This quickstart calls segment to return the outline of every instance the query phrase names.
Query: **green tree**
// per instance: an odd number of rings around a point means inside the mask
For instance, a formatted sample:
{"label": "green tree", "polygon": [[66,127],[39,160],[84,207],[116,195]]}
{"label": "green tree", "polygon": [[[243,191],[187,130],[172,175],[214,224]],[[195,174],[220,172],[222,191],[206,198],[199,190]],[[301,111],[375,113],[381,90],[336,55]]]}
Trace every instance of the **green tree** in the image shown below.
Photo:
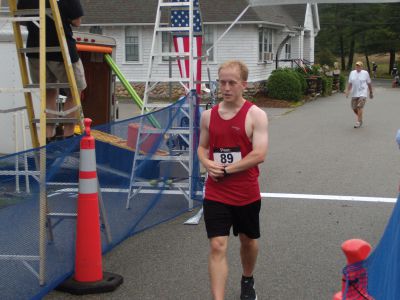
{"label": "green tree", "polygon": [[352,68],[354,53],[364,53],[368,68],[369,66],[369,55],[381,53],[390,53],[390,71],[396,59],[395,54],[400,48],[400,3],[392,3],[390,4],[339,4],[321,5],[319,6],[321,30],[317,37],[316,44],[316,56],[325,49],[329,49],[335,56],[340,57],[342,70],[348,69]]}

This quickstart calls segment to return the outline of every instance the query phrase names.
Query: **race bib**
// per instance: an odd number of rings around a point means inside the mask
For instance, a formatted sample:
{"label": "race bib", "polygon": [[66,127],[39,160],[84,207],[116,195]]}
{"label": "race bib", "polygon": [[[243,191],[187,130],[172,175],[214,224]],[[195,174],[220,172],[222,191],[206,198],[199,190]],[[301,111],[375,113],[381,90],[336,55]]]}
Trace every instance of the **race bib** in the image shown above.
{"label": "race bib", "polygon": [[240,147],[233,147],[231,148],[214,148],[213,153],[214,161],[218,162],[224,165],[228,165],[236,162],[241,160],[242,158]]}

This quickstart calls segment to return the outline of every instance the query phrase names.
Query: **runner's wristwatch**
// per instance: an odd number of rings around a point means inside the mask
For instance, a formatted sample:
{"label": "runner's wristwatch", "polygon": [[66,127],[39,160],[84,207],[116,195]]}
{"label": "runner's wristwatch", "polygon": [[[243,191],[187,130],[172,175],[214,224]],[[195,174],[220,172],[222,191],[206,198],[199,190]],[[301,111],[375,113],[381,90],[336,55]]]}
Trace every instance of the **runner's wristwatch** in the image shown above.
{"label": "runner's wristwatch", "polygon": [[226,170],[226,166],[225,165],[223,169],[224,175],[224,177],[230,176],[229,175]]}

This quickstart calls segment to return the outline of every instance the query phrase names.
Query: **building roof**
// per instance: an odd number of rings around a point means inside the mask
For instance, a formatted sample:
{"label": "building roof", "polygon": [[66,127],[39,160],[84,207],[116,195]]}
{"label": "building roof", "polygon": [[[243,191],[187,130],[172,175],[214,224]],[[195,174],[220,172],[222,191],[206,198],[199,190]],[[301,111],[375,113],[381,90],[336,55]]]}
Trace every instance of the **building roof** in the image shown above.
{"label": "building roof", "polygon": [[[156,15],[157,0],[81,0],[83,6],[86,14],[82,20],[82,25],[101,25],[124,24],[154,24]],[[306,4],[302,5],[267,6],[263,7],[250,8],[240,20],[241,24],[250,22],[292,26],[303,26],[306,9]],[[202,19],[204,23],[232,23],[247,6],[249,1],[243,0],[199,0],[201,9]]]}

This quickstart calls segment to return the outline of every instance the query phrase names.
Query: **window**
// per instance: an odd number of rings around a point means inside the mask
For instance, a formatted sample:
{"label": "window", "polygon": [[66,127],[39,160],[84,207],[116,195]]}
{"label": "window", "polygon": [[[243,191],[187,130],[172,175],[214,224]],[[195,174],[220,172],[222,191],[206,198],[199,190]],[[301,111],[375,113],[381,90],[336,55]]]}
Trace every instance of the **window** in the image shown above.
{"label": "window", "polygon": [[[214,45],[214,27],[208,25],[204,25],[203,28],[203,44],[202,51],[203,55],[206,55],[206,51],[212,46]],[[210,50],[209,61],[212,62],[214,61],[214,52],[215,48],[214,48]]]}
{"label": "window", "polygon": [[0,0],[0,12],[8,12],[9,8],[8,7],[8,1],[4,0]]}
{"label": "window", "polygon": [[[213,27],[209,26],[203,26],[203,36],[202,51],[202,55],[206,55],[206,51],[214,44],[214,34]],[[169,52],[175,52],[174,48],[172,38],[168,32],[162,32],[161,38],[162,52],[162,53]],[[216,48],[212,48],[210,52],[209,61],[212,62],[214,61],[214,49]],[[161,61],[165,62],[169,60],[169,56],[163,56]]]}
{"label": "window", "polygon": [[139,62],[140,58],[140,54],[139,47],[140,46],[139,31],[138,27],[132,26],[126,26],[125,29],[125,61],[128,62]]}
{"label": "window", "polygon": [[99,34],[101,35],[103,30],[102,29],[100,26],[92,26],[89,28],[89,32],[95,34]]}
{"label": "window", "polygon": [[264,28],[263,27],[259,29],[259,61],[262,62],[273,59],[272,42],[272,29]]}
{"label": "window", "polygon": [[[162,39],[161,43],[162,49],[162,53],[169,52],[174,52],[174,49],[172,36],[170,32],[162,32],[161,39]],[[168,62],[170,58],[174,61],[174,57],[167,56],[163,56],[162,59],[163,62]]]}
{"label": "window", "polygon": [[289,40],[285,45],[285,59],[290,59],[291,57],[291,43]]}

